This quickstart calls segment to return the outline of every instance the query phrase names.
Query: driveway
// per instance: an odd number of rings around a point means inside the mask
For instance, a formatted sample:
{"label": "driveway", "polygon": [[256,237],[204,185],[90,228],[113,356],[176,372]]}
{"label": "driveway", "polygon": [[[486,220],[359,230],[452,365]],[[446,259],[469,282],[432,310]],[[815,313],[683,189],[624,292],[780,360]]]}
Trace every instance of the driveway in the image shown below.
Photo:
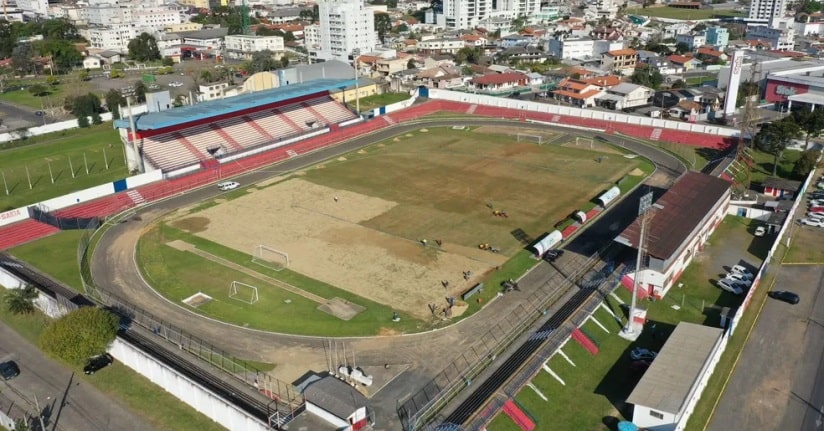
{"label": "driveway", "polygon": [[13,360],[21,367],[21,374],[12,380],[0,382],[0,405],[13,404],[35,416],[37,402],[43,413],[46,429],[52,431],[107,431],[111,430],[136,431],[148,431],[153,429],[141,419],[86,382],[72,370],[61,364],[48,358],[37,348],[4,324],[0,322],[0,361]]}

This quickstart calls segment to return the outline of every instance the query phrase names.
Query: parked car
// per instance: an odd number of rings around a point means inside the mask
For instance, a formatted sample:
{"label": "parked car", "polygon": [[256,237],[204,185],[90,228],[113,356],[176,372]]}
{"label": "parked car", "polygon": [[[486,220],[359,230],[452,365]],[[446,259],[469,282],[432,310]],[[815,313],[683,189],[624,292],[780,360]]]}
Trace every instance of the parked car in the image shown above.
{"label": "parked car", "polygon": [[800,300],[799,296],[793,292],[787,291],[771,291],[767,293],[771,298],[785,302],[791,304],[797,304]]}
{"label": "parked car", "polygon": [[543,257],[544,260],[548,262],[553,262],[564,254],[564,250],[557,249],[546,251]]}
{"label": "parked car", "polygon": [[106,367],[112,363],[113,359],[111,355],[106,353],[90,358],[85,366],[83,370],[86,375],[91,375],[100,370]]}
{"label": "parked car", "polygon": [[726,280],[732,280],[735,284],[742,285],[748,287],[752,284],[752,279],[743,274],[737,273],[728,273],[725,277]]}
{"label": "parked car", "polygon": [[218,186],[219,190],[224,191],[232,190],[237,188],[241,185],[238,183],[233,181],[229,181],[227,182],[222,182],[218,184]]}
{"label": "parked car", "polygon": [[644,372],[648,369],[651,364],[651,361],[645,360],[635,360],[637,361],[633,361],[630,365],[630,369],[635,372]]}
{"label": "parked car", "polygon": [[717,283],[721,289],[734,294],[739,295],[743,293],[743,288],[736,283],[732,280],[726,279],[720,279]]}
{"label": "parked car", "polygon": [[809,207],[810,206],[824,206],[824,199],[813,199],[808,202]]}
{"label": "parked car", "polygon": [[742,265],[734,265],[734,266],[730,268],[730,272],[734,273],[738,273],[750,276],[752,279],[753,275],[747,268]]}
{"label": "parked car", "polygon": [[817,218],[804,218],[800,220],[800,223],[806,225],[820,227],[824,227],[824,220]]}
{"label": "parked car", "polygon": [[13,361],[9,361],[0,363],[0,376],[2,376],[4,380],[10,380],[16,377],[20,374],[20,370],[17,364]]}
{"label": "parked car", "polygon": [[651,350],[639,347],[634,347],[630,352],[630,358],[635,361],[640,360],[644,360],[649,361],[653,360],[657,356],[657,352],[651,351]]}
{"label": "parked car", "polygon": [[756,227],[754,234],[757,237],[764,237],[766,234],[766,230],[765,226],[760,226]]}
{"label": "parked car", "polygon": [[808,209],[808,212],[813,213],[824,213],[824,206],[813,206]]}
{"label": "parked car", "polygon": [[743,272],[731,271],[724,277],[727,278],[738,280],[747,281],[752,281],[754,278],[753,274],[752,274],[748,272]]}
{"label": "parked car", "polygon": [[819,220],[824,220],[824,213],[808,213],[805,218]]}

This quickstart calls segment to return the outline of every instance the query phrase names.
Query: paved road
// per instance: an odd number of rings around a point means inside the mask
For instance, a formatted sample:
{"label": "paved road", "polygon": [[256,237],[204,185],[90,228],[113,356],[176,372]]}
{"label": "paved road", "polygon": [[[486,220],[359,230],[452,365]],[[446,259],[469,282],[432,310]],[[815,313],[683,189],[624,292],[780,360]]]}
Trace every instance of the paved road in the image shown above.
{"label": "paved road", "polygon": [[790,305],[768,298],[708,427],[708,431],[722,431],[751,429],[780,430],[824,431],[824,294],[824,266],[779,266],[772,267],[779,272],[774,289],[789,289],[797,292],[801,298],[799,305]]}
{"label": "paved road", "polygon": [[96,389],[63,365],[46,357],[40,350],[4,324],[0,323],[0,360],[14,360],[21,367],[21,374],[16,379],[0,382],[0,396],[33,414],[37,411],[35,401],[35,396],[45,416],[44,421],[49,431],[108,431],[112,430],[139,431],[146,431],[154,429],[104,394]]}
{"label": "paved road", "polygon": [[[27,107],[23,107],[4,102],[0,102],[0,118],[2,118],[2,124],[0,124],[0,132],[22,128],[43,125],[44,118],[36,115],[34,110]],[[45,119],[48,124],[56,121],[50,116]]]}
{"label": "paved road", "polygon": [[[102,237],[93,257],[92,270],[97,284],[124,296],[137,305],[206,340],[214,340],[223,348],[241,357],[278,363],[275,372],[279,378],[290,381],[310,369],[321,371],[327,368],[322,339],[256,331],[208,320],[156,295],[140,276],[134,265],[135,244],[144,228],[157,218],[171,210],[192,205],[219,194],[215,187],[209,186],[152,205],[141,210],[141,217],[113,227]],[[348,349],[357,352],[358,364],[369,371],[369,367],[387,364],[409,364],[409,368],[382,391],[375,407],[385,429],[397,429],[394,413],[395,400],[418,389],[408,384],[421,385],[455,358],[458,353],[474,348],[474,342],[494,324],[506,318],[520,306],[526,296],[506,295],[490,304],[474,316],[448,328],[432,333],[395,337],[346,339]],[[250,184],[303,167],[422,126],[406,124],[394,127],[298,158],[293,158],[268,168],[238,177],[239,183]],[[623,140],[624,145],[654,160],[661,167],[650,181],[665,187],[684,169],[679,161],[667,154],[629,140]],[[583,252],[613,238],[604,233],[613,232],[616,227],[606,224],[604,229],[583,238]],[[441,120],[427,123],[426,127],[451,126],[456,124],[477,125],[501,124],[501,120]],[[540,271],[552,271],[548,266]]]}

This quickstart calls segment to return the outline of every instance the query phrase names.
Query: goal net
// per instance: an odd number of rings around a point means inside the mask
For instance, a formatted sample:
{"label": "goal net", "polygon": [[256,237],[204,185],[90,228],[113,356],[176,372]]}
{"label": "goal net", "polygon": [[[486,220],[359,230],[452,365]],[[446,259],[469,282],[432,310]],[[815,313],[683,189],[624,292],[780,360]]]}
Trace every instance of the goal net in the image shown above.
{"label": "goal net", "polygon": [[578,137],[576,137],[576,146],[588,146],[591,150],[593,147],[593,142],[592,138]]}
{"label": "goal net", "polygon": [[517,136],[517,141],[520,142],[524,141],[529,142],[534,142],[540,145],[543,141],[543,137],[539,135],[526,134],[518,133]]}
{"label": "goal net", "polygon": [[257,302],[259,298],[257,287],[237,281],[232,281],[229,291],[229,296],[230,298],[245,302],[249,304],[253,304]]}
{"label": "goal net", "polygon": [[252,256],[252,262],[276,271],[280,271],[289,266],[289,257],[287,253],[262,244],[255,247]]}

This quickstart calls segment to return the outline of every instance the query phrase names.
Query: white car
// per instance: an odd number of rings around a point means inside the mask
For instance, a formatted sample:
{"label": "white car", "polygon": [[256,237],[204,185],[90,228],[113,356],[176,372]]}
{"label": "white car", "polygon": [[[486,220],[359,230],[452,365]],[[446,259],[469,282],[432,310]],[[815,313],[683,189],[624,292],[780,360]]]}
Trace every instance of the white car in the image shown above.
{"label": "white car", "polygon": [[804,218],[800,220],[801,224],[818,227],[824,227],[824,220],[823,220],[819,218]]}
{"label": "white car", "polygon": [[757,237],[764,237],[766,234],[766,228],[763,226],[760,226],[756,227],[754,234]]}
{"label": "white car", "polygon": [[721,289],[734,294],[739,295],[743,293],[743,289],[738,285],[734,284],[729,280],[723,279],[716,282]]}
{"label": "white car", "polygon": [[751,279],[754,275],[745,267],[741,265],[734,265],[730,270],[731,273],[737,273],[746,275],[750,277]]}
{"label": "white car", "polygon": [[808,206],[813,206],[811,207],[820,206],[824,206],[824,199],[813,199],[808,202]]}
{"label": "white car", "polygon": [[742,285],[749,287],[752,283],[752,279],[744,274],[736,273],[729,273],[725,275],[725,279],[737,284]]}
{"label": "white car", "polygon": [[807,219],[818,220],[824,220],[824,214],[820,213],[807,213],[806,216]]}
{"label": "white car", "polygon": [[232,190],[237,188],[241,185],[239,183],[231,181],[227,182],[222,182],[217,185],[219,189],[219,190],[224,191]]}

